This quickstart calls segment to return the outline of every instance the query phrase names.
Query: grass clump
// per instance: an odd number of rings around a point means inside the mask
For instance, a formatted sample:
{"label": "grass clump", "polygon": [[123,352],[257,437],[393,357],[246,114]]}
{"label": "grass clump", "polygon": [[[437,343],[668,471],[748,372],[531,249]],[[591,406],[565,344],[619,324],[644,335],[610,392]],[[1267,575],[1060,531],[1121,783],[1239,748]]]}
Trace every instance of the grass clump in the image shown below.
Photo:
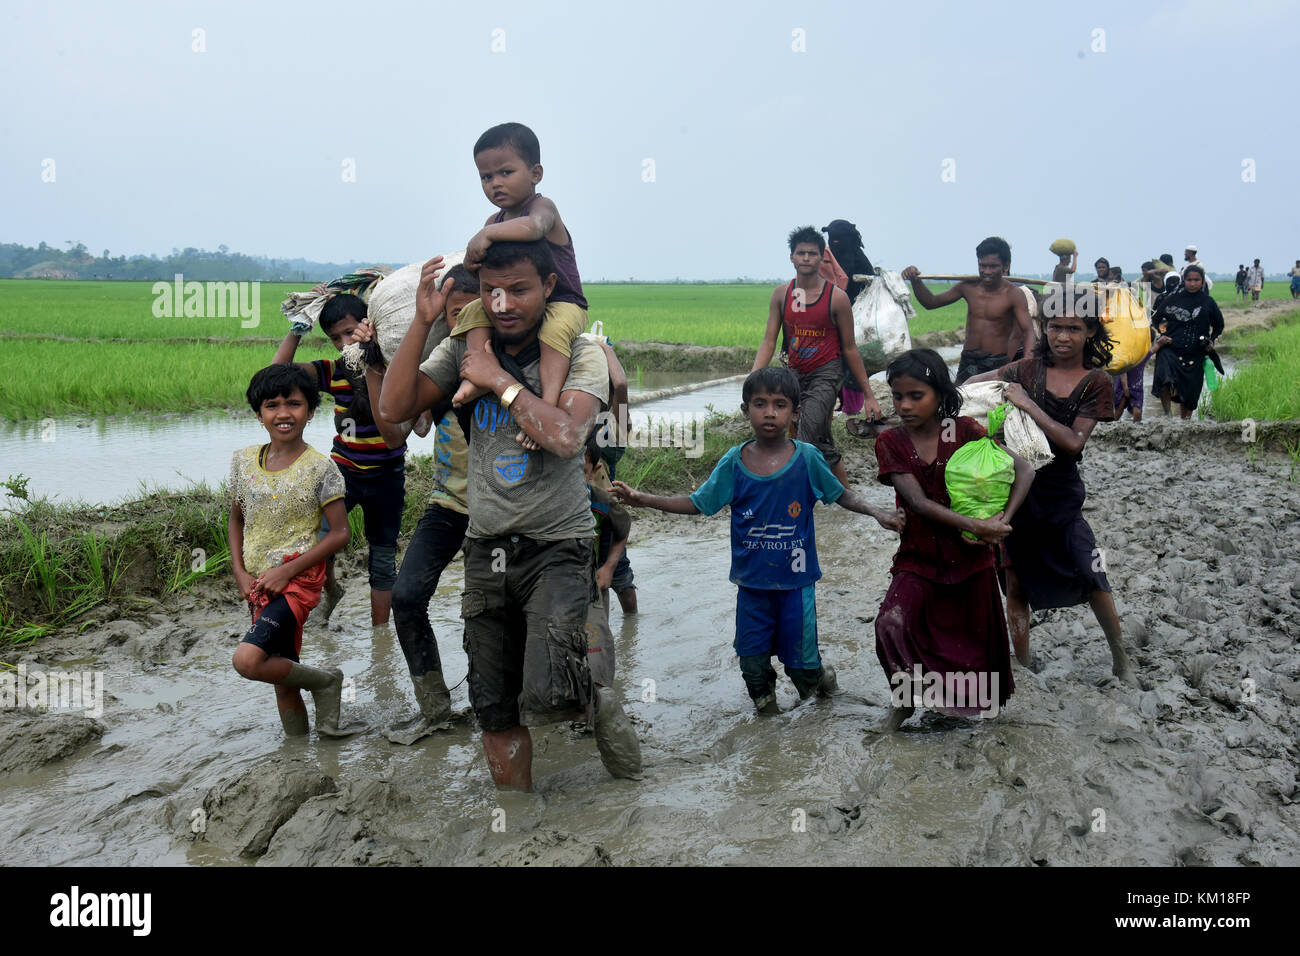
{"label": "grass clump", "polygon": [[[81,504],[57,505],[43,499],[23,500],[0,519],[0,646],[28,642],[76,621],[101,604],[125,609],[145,596],[157,597],[191,587],[198,579],[220,573],[229,567],[224,493],[200,485],[183,492],[155,492],[139,500],[112,507],[88,508]],[[15,480],[4,483],[12,494]]]}
{"label": "grass clump", "polygon": [[1276,327],[1266,330],[1251,330],[1233,341],[1253,350],[1253,358],[1239,366],[1233,375],[1222,383],[1212,395],[1210,405],[1215,418],[1222,420],[1237,420],[1249,418],[1262,421],[1271,421],[1300,418],[1300,310],[1281,316]]}

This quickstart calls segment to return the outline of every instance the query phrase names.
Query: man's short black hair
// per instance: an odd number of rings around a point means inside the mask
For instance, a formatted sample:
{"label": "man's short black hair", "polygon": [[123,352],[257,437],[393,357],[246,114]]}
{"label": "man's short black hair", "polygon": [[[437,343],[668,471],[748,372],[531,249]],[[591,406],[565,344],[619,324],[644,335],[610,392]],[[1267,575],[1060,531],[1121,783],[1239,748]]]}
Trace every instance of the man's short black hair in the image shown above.
{"label": "man's short black hair", "polygon": [[537,136],[530,128],[520,123],[508,122],[493,127],[484,132],[474,144],[473,152],[475,156],[488,149],[507,147],[517,153],[524,162],[530,166],[540,164],[540,146]]}
{"label": "man's short black hair", "polygon": [[1094,267],[1099,265],[1104,264],[1109,268],[1110,265],[1109,260],[1104,257],[1100,257],[1094,262]]}
{"label": "man's short black hair", "polygon": [[1171,253],[1166,253],[1159,256],[1160,261],[1172,267],[1174,263],[1173,257]]}
{"label": "man's short black hair", "polygon": [[996,255],[1004,265],[1010,265],[1011,259],[1011,248],[1005,239],[995,236],[991,236],[979,243],[976,248],[977,259],[990,255]]}
{"label": "man's short black hair", "polygon": [[478,277],[471,273],[461,264],[457,264],[447,271],[443,278],[444,285],[448,280],[454,280],[453,294],[459,294],[467,293],[478,296],[481,291]]}
{"label": "man's short black hair", "polygon": [[785,366],[769,366],[751,372],[742,385],[742,402],[747,404],[755,393],[764,392],[783,395],[790,400],[793,406],[797,408],[800,404],[801,398],[799,381],[795,373]]}
{"label": "man's short black hair", "polygon": [[788,239],[789,250],[792,255],[799,244],[811,244],[816,245],[820,254],[824,254],[826,245],[823,236],[811,226],[798,227],[790,233]]}
{"label": "man's short black hair", "polygon": [[547,242],[543,238],[529,242],[494,242],[488,248],[481,262],[481,268],[500,269],[526,260],[534,265],[540,278],[544,281],[547,277],[555,272],[554,261]]}
{"label": "man's short black hair", "polygon": [[1140,269],[1144,271],[1151,271],[1154,267],[1154,263],[1148,260],[1141,263]]}
{"label": "man's short black hair", "polygon": [[344,293],[332,296],[326,303],[321,312],[319,321],[320,329],[328,335],[332,327],[349,316],[359,322],[367,318],[367,307],[364,301],[356,295]]}
{"label": "man's short black hair", "polygon": [[262,405],[266,400],[276,397],[289,398],[295,388],[301,390],[310,410],[315,411],[319,405],[320,399],[319,389],[313,375],[296,363],[280,363],[263,368],[253,375],[246,393],[246,397],[254,413],[260,413]]}

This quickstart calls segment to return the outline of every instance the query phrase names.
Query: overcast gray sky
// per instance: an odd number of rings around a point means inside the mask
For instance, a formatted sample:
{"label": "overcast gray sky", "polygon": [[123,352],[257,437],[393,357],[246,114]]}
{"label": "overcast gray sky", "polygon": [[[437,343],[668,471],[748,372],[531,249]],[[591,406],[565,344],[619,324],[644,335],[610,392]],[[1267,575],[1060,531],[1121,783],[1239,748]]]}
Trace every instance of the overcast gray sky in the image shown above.
{"label": "overcast gray sky", "polygon": [[1087,262],[1104,253],[1130,275],[1142,259],[1195,242],[1212,271],[1228,271],[1258,255],[1271,273],[1300,259],[1296,193],[1300,120],[1296,91],[1300,3],[1265,0],[1124,3],[568,3],[71,3],[6,1],[0,55],[6,102],[0,114],[0,242],[84,241],[94,253],[163,253],[185,245],[318,260],[414,261],[462,246],[493,210],[479,188],[470,148],[481,130],[508,119],[529,124],[541,138],[544,183],[572,231],[584,279],[771,277],[791,272],[783,240],[791,227],[845,217],[857,223],[876,264],[939,271],[972,270],[975,243],[992,233],[1010,240],[1016,272],[1049,271],[1051,239],[1073,237]]}

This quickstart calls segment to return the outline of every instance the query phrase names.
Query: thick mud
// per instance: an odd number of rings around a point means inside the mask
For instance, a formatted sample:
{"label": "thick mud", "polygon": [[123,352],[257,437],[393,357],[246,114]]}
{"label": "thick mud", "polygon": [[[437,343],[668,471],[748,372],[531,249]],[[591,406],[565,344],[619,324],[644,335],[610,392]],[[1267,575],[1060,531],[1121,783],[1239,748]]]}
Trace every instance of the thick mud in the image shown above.
{"label": "thick mud", "polygon": [[[1102,426],[1084,456],[1088,516],[1104,553],[1141,689],[1124,688],[1111,677],[1106,643],[1086,607],[1037,615],[1030,637],[1040,670],[1016,669],[1017,692],[995,719],[967,720],[922,712],[893,737],[879,734],[891,690],[875,658],[872,621],[885,590],[896,538],[842,508],[819,512],[819,631],[824,658],[836,666],[844,696],[802,705],[787,681],[780,692],[784,715],[762,719],[752,712],[733,655],[734,589],[728,582],[728,520],[639,514],[630,551],[639,587],[640,615],[612,611],[621,690],[643,741],[644,780],[614,780],[602,769],[592,737],[567,724],[535,732],[535,793],[498,793],[491,784],[471,719],[409,748],[389,744],[377,731],[344,741],[284,739],[270,687],[244,681],[230,668],[230,655],[246,623],[233,589],[211,587],[176,606],[149,605],[138,617],[46,639],[9,657],[28,670],[104,671],[103,714],[0,711],[0,823],[8,862],[19,864],[727,864],[1295,865],[1300,862],[1297,741],[1300,732],[1300,483],[1287,480],[1291,462],[1262,441],[1252,456],[1235,427],[1159,421]],[[353,556],[346,596],[330,628],[308,627],[303,660],[338,663],[350,679],[345,714],[383,726],[415,711],[396,636],[368,626],[364,577]],[[463,677],[456,561],[430,607],[450,685]],[[855,485],[882,504],[893,496],[876,483],[869,443],[847,449]],[[463,682],[451,691],[455,708],[467,704]]]}

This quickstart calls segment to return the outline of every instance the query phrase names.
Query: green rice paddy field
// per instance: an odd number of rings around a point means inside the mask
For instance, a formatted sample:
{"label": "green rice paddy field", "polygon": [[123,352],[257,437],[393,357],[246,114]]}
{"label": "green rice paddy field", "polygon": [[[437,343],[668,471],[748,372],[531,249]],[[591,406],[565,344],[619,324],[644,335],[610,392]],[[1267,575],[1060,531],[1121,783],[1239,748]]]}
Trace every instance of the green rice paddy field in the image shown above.
{"label": "green rice paddy field", "polygon": [[[155,315],[154,283],[39,280],[0,280],[0,331],[13,372],[0,379],[0,417],[14,420],[73,414],[108,415],[139,411],[176,411],[240,406],[248,378],[267,363],[287,327],[278,305],[287,293],[308,287],[301,283],[261,283],[256,324],[238,315],[194,317]],[[652,342],[757,348],[762,336],[772,285],[591,285],[587,286],[592,318],[604,321],[606,333],[617,342]],[[920,309],[911,326],[914,335],[962,327],[965,306],[958,304],[930,312]],[[300,353],[304,359],[332,354],[322,336],[306,341]],[[1217,283],[1214,296],[1231,308],[1235,294],[1229,282]],[[1286,283],[1267,283],[1263,298],[1289,299]]]}

